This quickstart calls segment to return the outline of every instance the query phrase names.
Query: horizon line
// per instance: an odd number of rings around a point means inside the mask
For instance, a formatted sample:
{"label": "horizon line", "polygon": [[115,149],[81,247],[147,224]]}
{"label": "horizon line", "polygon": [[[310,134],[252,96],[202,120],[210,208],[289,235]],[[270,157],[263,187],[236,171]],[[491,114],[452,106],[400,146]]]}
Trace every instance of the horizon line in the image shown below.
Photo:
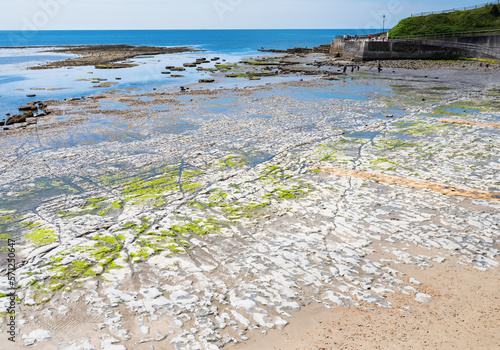
{"label": "horizon line", "polygon": [[[0,31],[32,32],[40,32],[63,31],[132,31],[178,31],[182,30],[199,31],[231,30],[363,30],[367,31],[378,30],[383,30],[379,28],[372,28],[368,29],[364,28],[240,28],[236,29],[224,28],[220,29],[212,28],[208,29],[198,28],[190,28],[188,29],[52,29],[44,30],[46,29],[34,30],[10,29],[0,29]],[[385,30],[389,30],[393,28],[388,28]]]}

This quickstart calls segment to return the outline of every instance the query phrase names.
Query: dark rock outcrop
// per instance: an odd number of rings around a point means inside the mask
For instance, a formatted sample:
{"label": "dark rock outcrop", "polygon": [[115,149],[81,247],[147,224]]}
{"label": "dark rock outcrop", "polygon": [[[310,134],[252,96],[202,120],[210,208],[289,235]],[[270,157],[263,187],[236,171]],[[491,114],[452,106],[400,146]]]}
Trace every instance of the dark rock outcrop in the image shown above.
{"label": "dark rock outcrop", "polygon": [[26,121],[26,116],[24,115],[14,115],[10,117],[9,117],[6,122],[5,125],[12,125],[16,123],[21,123]]}
{"label": "dark rock outcrop", "polygon": [[39,108],[35,105],[33,104],[29,104],[27,105],[18,107],[19,111],[35,111]]}

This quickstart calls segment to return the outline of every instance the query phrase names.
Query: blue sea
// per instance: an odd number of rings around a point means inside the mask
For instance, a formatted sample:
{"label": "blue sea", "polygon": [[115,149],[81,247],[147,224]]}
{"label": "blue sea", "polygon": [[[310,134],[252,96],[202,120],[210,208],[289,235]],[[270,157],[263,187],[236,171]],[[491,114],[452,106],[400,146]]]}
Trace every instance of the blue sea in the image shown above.
{"label": "blue sea", "polygon": [[[352,34],[367,34],[366,30],[356,29],[325,29],[323,30],[117,30],[93,31],[0,31],[0,114],[0,121],[5,113],[14,113],[20,105],[33,100],[61,99],[84,96],[110,89],[126,89],[141,92],[156,90],[168,90],[183,85],[196,83],[200,78],[208,77],[209,73],[192,70],[186,71],[181,78],[170,78],[160,73],[165,65],[180,65],[200,57],[219,57],[227,62],[237,62],[241,59],[272,54],[259,52],[258,49],[286,49],[296,47],[312,47],[329,43],[339,35]],[[60,60],[72,57],[71,55],[49,52],[47,47],[70,45],[104,45],[107,44],[120,44],[156,46],[191,46],[204,52],[163,55],[133,59],[140,66],[116,70],[97,70],[92,67],[72,67],[44,70],[29,70],[28,67],[45,62]],[[89,77],[112,80],[118,83],[117,77],[121,78],[118,85],[101,89],[87,81]],[[267,79],[250,84],[263,84],[268,83]],[[37,94],[29,99],[28,95]],[[219,87],[231,87],[226,85]]]}
{"label": "blue sea", "polygon": [[[337,35],[354,34],[367,34],[367,30],[357,29],[335,29],[313,30],[299,30],[292,29],[288,30],[124,30],[60,31],[0,31],[0,47],[39,46],[123,44],[138,45],[167,46],[195,46],[213,52],[251,52],[263,47],[267,49],[285,49],[295,47],[311,47],[330,43]],[[380,31],[375,29],[369,32],[375,32]]]}

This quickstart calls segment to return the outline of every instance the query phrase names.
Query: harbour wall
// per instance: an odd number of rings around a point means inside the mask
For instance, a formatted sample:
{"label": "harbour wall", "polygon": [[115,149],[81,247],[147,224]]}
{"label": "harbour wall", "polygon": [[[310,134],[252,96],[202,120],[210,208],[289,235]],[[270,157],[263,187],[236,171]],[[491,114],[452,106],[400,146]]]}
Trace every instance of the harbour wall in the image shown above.
{"label": "harbour wall", "polygon": [[461,57],[496,59],[500,59],[500,34],[494,35],[486,35],[445,38],[405,39],[392,39],[384,41],[379,39],[371,40],[354,40],[336,39],[331,42],[330,54],[339,57],[351,58],[357,61],[389,60],[408,59],[455,59]]}

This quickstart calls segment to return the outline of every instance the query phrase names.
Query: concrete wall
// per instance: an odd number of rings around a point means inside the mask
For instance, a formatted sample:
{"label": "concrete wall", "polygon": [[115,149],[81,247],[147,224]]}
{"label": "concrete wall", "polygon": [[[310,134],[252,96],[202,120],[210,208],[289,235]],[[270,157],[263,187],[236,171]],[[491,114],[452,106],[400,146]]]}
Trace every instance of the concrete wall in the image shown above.
{"label": "concrete wall", "polygon": [[464,56],[464,50],[455,48],[431,45],[422,42],[408,41],[391,41],[387,42],[369,41],[364,41],[354,58],[358,61],[387,60],[410,59],[452,59]]}
{"label": "concrete wall", "polygon": [[353,58],[357,61],[409,59],[454,59],[460,57],[487,58],[500,59],[500,34],[493,35],[471,36],[453,38],[425,40],[392,40],[387,42],[377,41],[360,41],[337,39],[332,41],[330,52],[331,55],[349,58]]}
{"label": "concrete wall", "polygon": [[330,54],[337,57],[343,57],[354,58],[358,53],[361,49],[363,41],[359,41],[351,40],[346,41],[342,39],[336,39],[332,41]]}
{"label": "concrete wall", "polygon": [[330,55],[337,56],[335,57],[340,57],[344,55],[344,45],[345,41],[341,39],[334,39],[336,40],[332,40],[330,52]]}
{"label": "concrete wall", "polygon": [[459,43],[464,43],[469,44],[480,45],[491,48],[496,48],[500,49],[500,34],[493,35],[489,35],[471,36],[460,37],[447,39],[449,41]]}
{"label": "concrete wall", "polygon": [[494,34],[496,35],[491,35],[469,36],[454,38],[446,40],[459,45],[472,45],[479,46],[483,49],[477,50],[470,49],[466,54],[467,57],[480,58],[487,58],[500,59],[500,34]]}

